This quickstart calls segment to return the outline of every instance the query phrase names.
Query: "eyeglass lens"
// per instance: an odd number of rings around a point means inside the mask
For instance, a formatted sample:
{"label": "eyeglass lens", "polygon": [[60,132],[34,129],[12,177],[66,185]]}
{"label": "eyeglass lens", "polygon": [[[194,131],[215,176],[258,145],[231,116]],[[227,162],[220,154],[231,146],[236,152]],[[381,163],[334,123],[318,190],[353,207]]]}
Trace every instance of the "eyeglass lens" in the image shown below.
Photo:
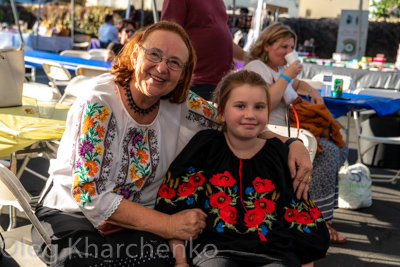
{"label": "eyeglass lens", "polygon": [[[162,62],[163,58],[162,56],[162,52],[155,48],[149,49],[147,50],[142,46],[140,47],[144,50],[146,59],[154,63],[158,63]],[[170,69],[175,70],[182,70],[185,64],[178,58],[167,58],[169,59],[165,59],[166,63],[166,64]]]}

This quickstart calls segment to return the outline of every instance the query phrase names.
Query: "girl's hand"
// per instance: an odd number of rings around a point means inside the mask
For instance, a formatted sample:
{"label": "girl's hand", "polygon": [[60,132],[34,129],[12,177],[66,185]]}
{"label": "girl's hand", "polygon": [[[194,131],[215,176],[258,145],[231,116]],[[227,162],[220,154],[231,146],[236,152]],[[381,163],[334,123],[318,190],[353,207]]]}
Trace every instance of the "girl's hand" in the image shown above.
{"label": "girl's hand", "polygon": [[185,259],[184,261],[180,262],[176,261],[174,266],[177,267],[189,267],[189,266],[186,261]]}
{"label": "girl's hand", "polygon": [[301,71],[303,66],[300,62],[301,61],[297,60],[296,61],[289,65],[283,72],[284,75],[288,77],[292,80],[298,76]]}

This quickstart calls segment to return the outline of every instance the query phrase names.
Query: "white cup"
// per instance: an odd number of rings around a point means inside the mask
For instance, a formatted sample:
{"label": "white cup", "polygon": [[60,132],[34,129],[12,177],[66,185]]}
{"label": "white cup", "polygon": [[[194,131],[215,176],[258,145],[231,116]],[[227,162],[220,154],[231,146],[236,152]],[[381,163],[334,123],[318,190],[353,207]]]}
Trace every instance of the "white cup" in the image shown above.
{"label": "white cup", "polygon": [[52,118],[57,102],[56,100],[39,100],[38,98],[37,103],[38,109],[40,118]]}
{"label": "white cup", "polygon": [[294,50],[294,51],[291,52],[286,55],[285,54],[285,59],[289,65],[296,61],[297,60],[299,60],[298,56],[298,52]]}

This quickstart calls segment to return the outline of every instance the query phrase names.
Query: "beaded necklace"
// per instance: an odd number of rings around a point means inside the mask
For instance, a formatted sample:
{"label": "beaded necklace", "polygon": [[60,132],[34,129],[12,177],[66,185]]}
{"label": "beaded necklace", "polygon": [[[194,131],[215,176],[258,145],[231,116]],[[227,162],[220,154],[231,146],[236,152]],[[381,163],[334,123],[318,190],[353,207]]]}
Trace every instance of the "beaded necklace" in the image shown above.
{"label": "beaded necklace", "polygon": [[124,86],[125,94],[127,97],[128,102],[129,106],[134,112],[144,116],[145,115],[149,114],[152,111],[159,105],[160,101],[161,100],[159,100],[150,107],[147,109],[142,109],[136,105],[136,104],[133,99],[132,94],[130,90],[129,82],[128,81],[125,87]]}

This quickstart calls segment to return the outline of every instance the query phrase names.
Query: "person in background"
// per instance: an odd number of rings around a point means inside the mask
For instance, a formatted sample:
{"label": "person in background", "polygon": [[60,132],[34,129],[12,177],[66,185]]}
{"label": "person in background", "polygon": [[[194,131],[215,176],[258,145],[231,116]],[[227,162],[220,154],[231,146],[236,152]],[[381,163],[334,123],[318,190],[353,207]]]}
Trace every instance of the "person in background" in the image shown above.
{"label": "person in background", "polygon": [[99,34],[100,48],[107,48],[108,44],[111,42],[119,42],[118,32],[116,27],[114,24],[114,20],[112,15],[109,14],[105,16],[105,23],[99,27]]}
{"label": "person in background", "polygon": [[[205,267],[228,266],[238,267],[243,266],[313,266],[314,261],[324,257],[329,246],[329,233],[320,212],[311,199],[301,201],[295,197],[289,170],[287,164],[288,142],[284,143],[277,138],[266,140],[258,138],[268,122],[270,110],[270,98],[267,84],[259,74],[251,71],[242,70],[225,76],[214,91],[213,102],[217,104],[218,115],[223,124],[223,130],[204,130],[196,134],[172,163],[159,190],[155,208],[160,211],[172,214],[188,209],[198,208],[207,214],[206,226],[196,240],[190,240],[185,254],[184,240],[170,240],[169,245],[176,258],[175,266],[184,267],[189,263],[193,266]],[[191,248],[197,248],[195,255]]]}
{"label": "person in background", "polygon": [[130,19],[122,19],[118,22],[117,26],[119,41],[122,45],[124,45],[130,41],[134,35],[136,31],[135,29],[134,22]]}
{"label": "person in background", "polygon": [[[288,66],[284,55],[292,52],[296,44],[297,36],[289,27],[280,23],[276,23],[269,26],[262,31],[258,39],[251,49],[247,63],[243,68],[259,73],[270,86],[271,100],[271,115],[270,124],[286,125],[286,106],[292,103],[310,104],[306,108],[309,112],[312,105],[313,104],[317,112],[324,110],[324,114],[330,122],[324,129],[317,129],[316,123],[319,122],[314,115],[311,124],[313,128],[319,131],[321,135],[316,135],[319,148],[313,163],[313,167],[312,179],[310,185],[310,194],[314,201],[321,211],[326,222],[330,233],[332,243],[342,243],[346,242],[346,237],[338,233],[331,225],[334,209],[338,207],[338,171],[346,159],[348,154],[348,149],[339,131],[340,127],[332,117],[329,111],[324,104],[323,99],[318,91],[305,82],[296,78],[302,68],[302,64],[298,60]],[[310,102],[306,101],[302,101],[299,95],[306,96]],[[305,122],[307,121],[300,121],[300,125]]]}
{"label": "person in background", "polygon": [[130,5],[130,12],[128,18],[134,22],[134,26],[136,30],[140,29],[141,17],[141,13],[137,11],[133,5]]}
{"label": "person in background", "polygon": [[[164,239],[195,239],[205,226],[206,214],[197,208],[170,215],[154,210],[157,193],[170,164],[192,137],[201,130],[220,127],[215,115],[215,108],[189,90],[191,77],[194,70],[196,59],[194,50],[187,34],[178,24],[164,21],[149,26],[135,36],[118,54],[110,72],[92,79],[89,86],[78,97],[69,111],[65,131],[60,143],[56,159],[51,161],[49,171],[50,176],[35,212],[45,229],[52,237],[52,250],[47,248],[37,231],[32,228],[32,241],[40,258],[50,266],[159,266],[173,266],[173,258]],[[307,194],[311,165],[306,148],[297,140],[290,145],[288,160],[297,194],[301,196]],[[98,232],[104,225],[121,226],[124,230],[103,236]],[[266,138],[280,137],[283,141],[288,139],[266,131],[261,137]]]}
{"label": "person in background", "polygon": [[107,61],[112,62],[114,59],[116,57],[123,47],[123,45],[119,43],[112,42],[107,46],[107,50],[105,56],[105,61]]}
{"label": "person in background", "polygon": [[237,45],[233,41],[231,33],[227,23],[228,17],[223,0],[205,0],[201,1],[185,0],[164,0],[161,15],[161,20],[168,20],[173,21],[179,24],[184,28],[193,44],[197,57],[197,62],[195,71],[192,80],[192,85],[191,90],[206,100],[210,100],[212,93],[222,77],[234,68],[234,64],[233,59],[239,62],[244,62],[245,52]]}

